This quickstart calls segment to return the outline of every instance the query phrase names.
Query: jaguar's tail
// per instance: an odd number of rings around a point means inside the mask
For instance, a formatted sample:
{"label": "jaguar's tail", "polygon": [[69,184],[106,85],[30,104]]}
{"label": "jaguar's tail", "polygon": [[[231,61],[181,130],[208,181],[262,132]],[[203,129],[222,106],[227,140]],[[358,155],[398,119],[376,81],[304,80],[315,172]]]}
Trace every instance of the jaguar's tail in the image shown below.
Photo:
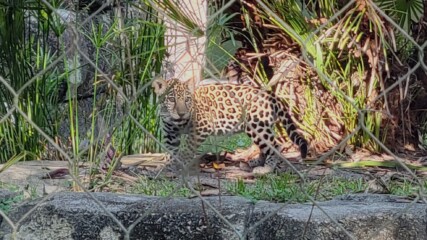
{"label": "jaguar's tail", "polygon": [[301,155],[302,158],[306,158],[308,151],[308,143],[298,132],[296,126],[289,113],[285,112],[284,110],[279,108],[277,113],[276,113],[287,132],[288,135],[292,142],[299,146],[300,151]]}

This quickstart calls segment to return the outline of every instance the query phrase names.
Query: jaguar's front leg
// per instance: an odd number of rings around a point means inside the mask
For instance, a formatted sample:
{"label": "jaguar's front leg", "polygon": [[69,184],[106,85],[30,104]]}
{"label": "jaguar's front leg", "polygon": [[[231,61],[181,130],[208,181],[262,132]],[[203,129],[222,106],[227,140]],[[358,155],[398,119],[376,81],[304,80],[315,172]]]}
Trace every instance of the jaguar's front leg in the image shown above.
{"label": "jaguar's front leg", "polygon": [[193,172],[198,169],[199,163],[200,158],[202,155],[198,153],[198,149],[200,146],[206,139],[210,134],[210,132],[205,131],[205,128],[195,128],[193,129],[192,129],[188,137],[186,146],[182,149],[181,150],[180,158],[184,163],[184,169],[189,172]]}
{"label": "jaguar's front leg", "polygon": [[168,123],[164,123],[163,129],[164,137],[164,142],[166,149],[169,151],[168,156],[169,160],[173,160],[173,157],[178,157],[181,135],[178,128],[177,127],[173,125]]}

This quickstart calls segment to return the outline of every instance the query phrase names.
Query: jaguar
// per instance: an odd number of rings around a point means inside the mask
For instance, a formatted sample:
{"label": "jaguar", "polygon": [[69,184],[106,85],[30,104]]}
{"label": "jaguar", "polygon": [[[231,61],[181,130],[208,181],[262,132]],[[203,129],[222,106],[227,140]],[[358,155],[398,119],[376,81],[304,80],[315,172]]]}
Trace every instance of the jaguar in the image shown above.
{"label": "jaguar", "polygon": [[[209,136],[214,135],[232,134],[244,131],[259,148],[265,158],[252,160],[247,163],[255,174],[264,174],[274,171],[277,165],[277,155],[273,149],[274,148],[280,153],[282,149],[280,140],[276,138],[274,128],[276,124],[282,124],[293,143],[299,146],[301,157],[306,159],[308,148],[308,143],[298,132],[296,126],[281,100],[274,93],[249,85],[240,85],[228,83],[212,83],[201,85],[196,88],[192,81],[183,82],[178,79],[164,80],[166,79],[158,78],[153,81],[152,86],[159,100],[159,114],[162,121],[166,148],[179,159],[187,161],[198,158],[197,149]],[[188,134],[187,145],[184,149],[179,149],[182,134]]]}

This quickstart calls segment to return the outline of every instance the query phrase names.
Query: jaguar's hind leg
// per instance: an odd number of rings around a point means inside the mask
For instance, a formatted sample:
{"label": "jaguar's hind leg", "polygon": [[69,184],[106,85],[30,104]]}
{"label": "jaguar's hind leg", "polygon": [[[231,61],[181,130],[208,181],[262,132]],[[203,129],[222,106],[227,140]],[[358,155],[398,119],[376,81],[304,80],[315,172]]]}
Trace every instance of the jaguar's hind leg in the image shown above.
{"label": "jaguar's hind leg", "polygon": [[280,144],[276,141],[274,133],[272,129],[267,127],[263,128],[262,131],[260,130],[253,129],[248,126],[246,129],[246,133],[250,136],[255,144],[259,147],[262,154],[265,158],[265,160],[261,158],[255,159],[248,162],[249,166],[253,168],[253,173],[258,174],[266,174],[274,171],[276,167],[277,163],[277,157],[275,153],[272,148],[276,148],[280,152]]}

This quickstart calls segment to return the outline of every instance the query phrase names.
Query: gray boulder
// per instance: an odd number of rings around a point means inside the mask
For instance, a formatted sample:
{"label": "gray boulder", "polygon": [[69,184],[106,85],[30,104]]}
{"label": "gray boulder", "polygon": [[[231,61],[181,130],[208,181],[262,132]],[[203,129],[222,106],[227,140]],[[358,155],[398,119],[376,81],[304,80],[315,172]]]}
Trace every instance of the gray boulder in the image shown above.
{"label": "gray boulder", "polygon": [[[134,195],[120,195],[109,193],[96,193],[92,194],[108,211],[103,210],[91,197],[84,193],[58,193],[43,201],[39,200],[21,205],[8,215],[15,223],[25,214],[34,209],[28,216],[21,221],[17,229],[17,239],[125,239],[125,231],[119,226],[122,225],[129,233],[129,239],[299,239],[368,239],[427,239],[426,224],[426,204],[413,203],[397,197],[382,195],[349,195],[319,204],[325,213],[310,204],[279,204],[262,201],[255,203],[240,197],[205,197],[206,202],[203,207],[201,199],[165,198]],[[4,220],[1,229],[5,239],[11,239],[11,228]],[[119,220],[120,224],[111,218],[110,213]],[[215,208],[216,212],[211,209],[207,203]],[[324,214],[327,213],[336,223]],[[351,235],[346,234],[343,229]]]}

